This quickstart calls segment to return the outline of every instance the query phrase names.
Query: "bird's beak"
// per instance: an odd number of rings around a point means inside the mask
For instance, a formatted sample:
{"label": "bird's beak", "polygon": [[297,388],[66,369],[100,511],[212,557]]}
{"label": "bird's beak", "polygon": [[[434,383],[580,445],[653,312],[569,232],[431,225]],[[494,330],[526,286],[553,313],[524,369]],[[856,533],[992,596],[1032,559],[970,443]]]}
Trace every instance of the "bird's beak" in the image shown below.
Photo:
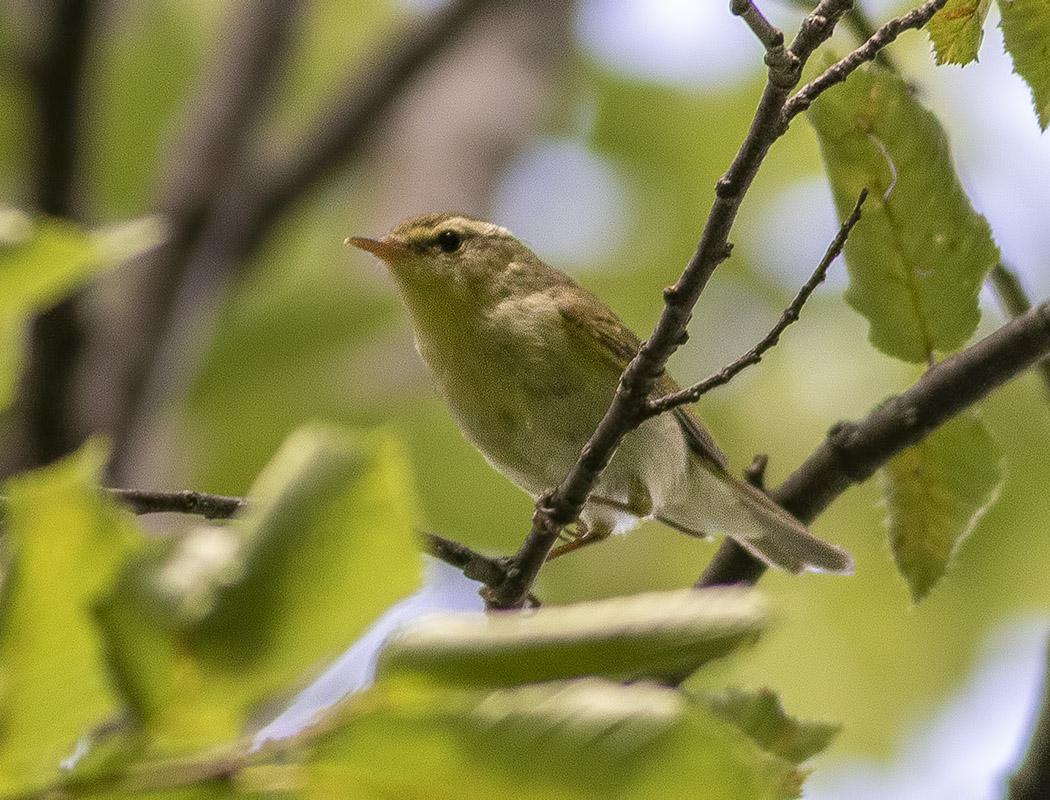
{"label": "bird's beak", "polygon": [[353,246],[371,253],[387,263],[397,262],[409,257],[413,254],[409,247],[387,236],[377,239],[354,237],[345,238],[344,244]]}

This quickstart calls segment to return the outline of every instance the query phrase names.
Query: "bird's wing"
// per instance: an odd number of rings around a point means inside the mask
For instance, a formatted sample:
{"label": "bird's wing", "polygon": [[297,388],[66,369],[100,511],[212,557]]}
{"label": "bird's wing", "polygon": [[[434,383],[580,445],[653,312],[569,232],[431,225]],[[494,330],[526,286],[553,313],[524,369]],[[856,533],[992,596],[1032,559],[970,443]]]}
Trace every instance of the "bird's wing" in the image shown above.
{"label": "bird's wing", "polygon": [[[574,286],[572,291],[558,291],[555,295],[558,308],[570,331],[618,372],[622,372],[641,347],[641,342],[616,314],[603,303],[580,287]],[[729,469],[727,459],[690,407],[683,404],[671,412],[681,428],[691,449],[704,460],[723,470]],[[664,373],[657,379],[653,395],[662,396],[678,390],[678,386],[670,374]]]}

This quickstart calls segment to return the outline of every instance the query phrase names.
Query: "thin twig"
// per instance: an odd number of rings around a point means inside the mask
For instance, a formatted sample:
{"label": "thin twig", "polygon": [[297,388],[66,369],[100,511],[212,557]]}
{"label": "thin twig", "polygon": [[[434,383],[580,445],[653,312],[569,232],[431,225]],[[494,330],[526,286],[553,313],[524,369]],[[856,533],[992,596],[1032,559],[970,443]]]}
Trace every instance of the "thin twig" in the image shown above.
{"label": "thin twig", "polygon": [[808,109],[819,95],[834,85],[843,81],[862,64],[872,60],[904,31],[923,27],[937,11],[945,5],[948,0],[929,0],[906,14],[888,21],[883,25],[862,45],[837,62],[804,86],[785,104],[783,111],[783,122],[786,126],[796,115]]}
{"label": "thin twig", "polygon": [[748,352],[724,367],[717,373],[700,382],[680,391],[649,401],[648,410],[651,415],[657,415],[684,404],[694,402],[700,397],[713,389],[724,385],[749,366],[759,363],[766,352],[777,344],[780,337],[787,327],[799,319],[802,308],[815,290],[825,278],[830,265],[841,252],[852,229],[860,219],[862,206],[869,192],[863,189],[851,213],[842,224],[817,267],[784,311],[774,327]]}
{"label": "thin twig", "polygon": [[118,488],[107,488],[107,493],[130,509],[133,513],[141,515],[156,513],[175,513],[199,515],[209,519],[228,519],[247,506],[245,498],[210,494],[187,490],[168,492]]}
{"label": "thin twig", "polygon": [[784,36],[782,31],[771,25],[752,0],[730,0],[730,12],[741,17],[766,49],[765,61],[770,70],[769,80],[773,82],[784,83],[792,87],[797,79],[797,58],[784,46]]}
{"label": "thin twig", "polygon": [[556,489],[537,498],[531,528],[515,558],[505,582],[486,599],[495,607],[507,608],[521,605],[564,527],[575,520],[623,437],[645,419],[648,396],[671,355],[685,338],[692,309],[715,269],[729,257],[728,237],[744,197],[771,145],[782,135],[781,112],[800,71],[812,52],[830,37],[840,17],[852,4],[852,0],[824,0],[805,18],[790,48],[798,69],[789,83],[782,75],[774,76],[772,69],[748,133],[728,171],[716,184],[716,198],[705,224],[698,247],[678,282],[664,291],[665,307],[653,332],[623,372],[612,403],[566,478]]}
{"label": "thin twig", "polygon": [[[1000,262],[993,267],[990,274],[990,281],[998,299],[1005,312],[1012,318],[1016,317],[1028,311],[1031,307],[1031,303],[1017,275],[1004,264]],[[1050,360],[1044,359],[1036,366],[1048,397],[1050,395]]]}
{"label": "thin twig", "polygon": [[[249,506],[249,501],[242,497],[210,494],[188,490],[166,492],[123,488],[106,488],[107,493],[135,514],[172,513],[198,515],[210,519],[229,519]],[[462,544],[435,534],[425,532],[420,535],[427,553],[463,571],[465,576],[491,586],[497,585],[505,578],[509,559],[484,555]]]}
{"label": "thin twig", "polygon": [[[850,486],[864,482],[899,452],[915,444],[957,414],[974,405],[1004,383],[1025,371],[1050,353],[1050,300],[1009,322],[968,349],[930,367],[913,387],[886,402],[861,421],[836,424],[815,452],[769,496],[804,523],[810,522]],[[744,560],[739,546],[726,539],[697,586],[742,582],[735,571],[745,567],[752,584],[766,568],[750,555]]]}

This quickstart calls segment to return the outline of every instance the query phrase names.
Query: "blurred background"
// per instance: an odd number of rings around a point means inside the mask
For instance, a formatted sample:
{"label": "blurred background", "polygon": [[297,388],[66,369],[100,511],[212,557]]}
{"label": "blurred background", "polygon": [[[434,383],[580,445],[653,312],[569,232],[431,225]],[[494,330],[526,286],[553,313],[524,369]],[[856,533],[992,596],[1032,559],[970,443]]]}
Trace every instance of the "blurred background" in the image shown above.
{"label": "blurred background", "polygon": [[[722,1],[710,0],[449,0],[45,2],[9,0],[0,6],[0,201],[99,227],[147,214],[166,214],[168,242],[35,320],[18,408],[0,418],[0,466],[5,474],[52,460],[99,432],[113,441],[112,485],[240,494],[292,429],[314,419],[393,430],[408,446],[428,529],[493,553],[511,552],[527,530],[532,501],[490,468],[460,435],[430,386],[388,278],[374,260],[341,245],[346,235],[378,235],[406,216],[451,209],[494,220],[603,297],[644,338],[662,309],[661,288],[676,279],[696,245],[718,179],[744,136],[764,81],[761,46]],[[807,797],[981,798],[1023,745],[1041,680],[1049,620],[1050,404],[1030,374],[990,397],[982,411],[1004,454],[1007,480],[941,584],[916,608],[888,553],[877,481],[846,493],[813,526],[818,535],[850,548],[859,564],[853,578],[767,574],[762,583],[780,623],[753,651],[704,676],[705,683],[773,687],[796,715],[841,721],[845,729],[810,781]],[[919,374],[871,349],[864,324],[840,299],[846,276],[839,264],[796,324],[763,363],[702,400],[700,412],[738,471],[758,453],[769,453],[772,486],[808,456],[834,421],[859,417]],[[978,65],[934,68],[924,34],[907,33],[890,53],[947,129],[962,181],[1035,300],[1050,296],[1050,138],[1040,137],[1027,89],[1004,54],[993,9]],[[746,350],[767,330],[821,256],[837,225],[813,134],[800,118],[767,159],[731,237],[736,249],[700,299],[687,344],[671,362],[680,383],[698,380]],[[545,568],[537,591],[547,603],[690,585],[716,549],[651,524]],[[798,2],[767,0],[760,7],[789,32],[803,16]],[[859,5],[877,23],[912,4],[870,0]],[[988,295],[982,335],[1004,319]],[[841,53],[856,43],[845,29],[832,43]]]}

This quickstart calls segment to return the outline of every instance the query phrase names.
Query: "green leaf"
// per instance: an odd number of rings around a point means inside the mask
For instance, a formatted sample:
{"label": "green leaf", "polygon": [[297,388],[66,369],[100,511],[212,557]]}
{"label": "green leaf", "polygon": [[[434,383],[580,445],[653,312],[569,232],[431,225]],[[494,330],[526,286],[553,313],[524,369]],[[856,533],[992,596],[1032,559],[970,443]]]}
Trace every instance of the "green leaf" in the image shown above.
{"label": "green leaf", "polygon": [[986,220],[974,211],[954,171],[945,134],[936,118],[916,101],[901,77],[874,67],[856,71],[845,83],[826,92],[814,104],[808,114],[817,134],[838,211],[845,218],[865,187],[871,192],[863,216],[844,247],[850,282],[845,299],[870,322],[869,338],[874,346],[888,354],[909,362],[930,362],[936,352],[950,351],[966,343],[979,322],[978,292],[989,270],[1000,260]]}
{"label": "green leaf", "polygon": [[342,429],[314,425],[294,433],[255,482],[247,514],[227,528],[203,527],[182,538],[169,552],[156,553],[132,567],[99,611],[111,644],[113,666],[138,718],[171,753],[238,736],[253,709],[311,675],[350,644],[387,608],[417,587],[420,574],[416,511],[405,461],[397,443],[386,434],[357,435]]}
{"label": "green leaf", "polygon": [[645,683],[621,685],[596,678],[519,687],[487,693],[396,682],[376,687],[349,722],[318,742],[309,757],[301,797],[308,798],[350,797],[361,798],[402,797],[504,799],[635,798],[703,797],[707,800],[745,800],[796,797],[802,778],[793,766],[762,751],[736,728],[716,718],[703,704],[692,703],[680,691]]}
{"label": "green leaf", "polygon": [[915,602],[921,600],[944,574],[952,557],[962,542],[973,530],[982,514],[996,499],[1003,479],[1000,451],[975,411],[970,411],[942,426],[921,442],[895,457],[882,471],[884,492],[889,510],[888,520],[891,548],[899,569],[907,581]]}
{"label": "green leaf", "polygon": [[799,764],[823,751],[841,730],[841,724],[818,721],[798,720],[786,714],[776,694],[768,689],[749,691],[738,689],[730,689],[706,699],[716,715],[737,726],[765,750],[795,764]]}
{"label": "green leaf", "polygon": [[35,221],[17,210],[0,208],[0,411],[12,402],[22,362],[23,332],[30,316],[53,305],[103,270],[155,246],[162,239],[162,228],[157,218],[145,218],[93,233],[60,219],[44,218]]}
{"label": "green leaf", "polygon": [[1015,72],[1022,77],[1031,89],[1034,106],[1041,129],[1045,132],[1050,122],[1050,0],[999,0],[999,5],[1005,48],[1013,60]]}
{"label": "green leaf", "polygon": [[60,777],[60,762],[71,755],[78,740],[122,711],[121,702],[109,683],[103,652],[104,641],[91,613],[94,602],[107,590],[127,557],[134,552],[142,538],[129,517],[111,505],[96,483],[106,453],[95,441],[76,454],[49,467],[13,478],[5,487],[4,537],[8,563],[2,586],[0,626],[0,792],[27,791]]}
{"label": "green leaf", "polygon": [[935,51],[937,65],[951,63],[963,65],[978,60],[978,53],[983,37],[983,25],[987,17],[991,4],[991,0],[949,0],[930,20],[926,27]]}
{"label": "green leaf", "polygon": [[764,601],[755,593],[731,589],[708,589],[650,593],[558,607],[545,607],[532,612],[507,612],[480,618],[476,615],[446,615],[425,620],[410,628],[385,651],[380,661],[380,672],[425,674],[440,680],[476,686],[502,686],[590,675],[622,680],[690,674],[703,664],[753,642],[769,620]]}

